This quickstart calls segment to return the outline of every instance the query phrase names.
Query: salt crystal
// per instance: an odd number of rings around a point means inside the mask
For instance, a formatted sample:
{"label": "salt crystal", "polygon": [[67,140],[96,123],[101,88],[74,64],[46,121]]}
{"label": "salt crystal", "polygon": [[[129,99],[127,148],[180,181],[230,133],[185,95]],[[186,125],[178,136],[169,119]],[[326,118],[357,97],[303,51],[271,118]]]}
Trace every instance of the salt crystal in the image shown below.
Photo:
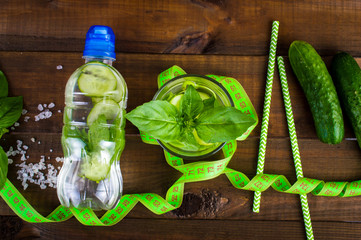
{"label": "salt crystal", "polygon": [[38,106],[38,110],[41,111],[45,110],[44,109],[42,105],[40,103]]}
{"label": "salt crystal", "polygon": [[59,110],[58,109],[58,113],[61,113],[63,111]]}
{"label": "salt crystal", "polygon": [[8,159],[8,164],[12,164],[13,162],[13,160],[9,158]]}
{"label": "salt crystal", "polygon": [[43,107],[46,108],[47,106],[47,104],[43,104]]}
{"label": "salt crystal", "polygon": [[29,116],[25,116],[24,118],[24,122],[29,122],[27,121],[31,118]]}
{"label": "salt crystal", "polygon": [[48,107],[48,108],[52,108],[56,106],[55,105],[53,102],[51,102]]}
{"label": "salt crystal", "polygon": [[48,150],[51,152],[53,152],[53,149]]}
{"label": "salt crystal", "polygon": [[15,122],[14,125],[16,127],[18,127],[20,124],[17,122]]}
{"label": "salt crystal", "polygon": [[28,150],[28,146],[27,145],[23,145],[23,149],[26,150]]}
{"label": "salt crystal", "polygon": [[50,118],[52,116],[52,112],[48,110],[47,109],[44,113],[44,114],[46,118]]}
{"label": "salt crystal", "polygon": [[11,130],[15,130],[15,127],[11,127]]}
{"label": "salt crystal", "polygon": [[39,142],[38,140],[38,144],[41,144],[40,140]]}
{"label": "salt crystal", "polygon": [[33,142],[35,142],[35,138],[33,138],[29,139]]}
{"label": "salt crystal", "polygon": [[38,121],[42,119],[46,119],[51,117],[52,116],[52,112],[48,109],[45,109],[45,110],[41,112],[37,115],[35,117],[35,121]]}
{"label": "salt crystal", "polygon": [[22,110],[22,115],[25,115],[28,111],[25,109]]}
{"label": "salt crystal", "polygon": [[61,65],[57,65],[56,69],[58,70],[62,70],[63,68],[63,66]]}
{"label": "salt crystal", "polygon": [[27,159],[25,155],[24,154],[22,155],[20,160],[22,161],[26,161]]}

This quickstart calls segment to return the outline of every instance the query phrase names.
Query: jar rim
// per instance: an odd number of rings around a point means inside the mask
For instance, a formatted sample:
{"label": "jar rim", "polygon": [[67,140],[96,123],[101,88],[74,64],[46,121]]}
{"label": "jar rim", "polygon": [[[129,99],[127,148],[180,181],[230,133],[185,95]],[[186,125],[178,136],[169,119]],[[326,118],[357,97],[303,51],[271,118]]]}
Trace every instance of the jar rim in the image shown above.
{"label": "jar rim", "polygon": [[196,77],[203,78],[212,82],[216,85],[221,88],[226,95],[229,100],[232,107],[235,107],[234,102],[227,90],[222,84],[215,80],[210,77],[202,75],[192,74],[182,74],[184,75],[179,75],[166,82],[156,93],[153,98],[155,101],[164,88],[168,87],[166,86],[177,80],[182,78],[189,77]]}

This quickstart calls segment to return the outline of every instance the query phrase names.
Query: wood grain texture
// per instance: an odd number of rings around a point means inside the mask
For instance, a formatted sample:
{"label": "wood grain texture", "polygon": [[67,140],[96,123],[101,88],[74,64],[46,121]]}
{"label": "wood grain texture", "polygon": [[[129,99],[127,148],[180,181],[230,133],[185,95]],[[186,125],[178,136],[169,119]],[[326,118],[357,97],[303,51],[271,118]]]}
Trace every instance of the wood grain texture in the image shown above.
{"label": "wood grain texture", "polygon": [[339,50],[346,50],[357,56],[361,56],[361,30],[358,26],[361,19],[360,13],[361,5],[359,1],[340,0],[336,1],[328,0],[286,1],[278,0],[274,1],[258,0],[235,1],[183,0],[171,1],[167,0],[107,1],[76,1],[66,0],[38,1],[15,0],[17,1],[2,1],[0,12],[0,51],[82,51],[86,32],[91,25],[97,24],[110,25],[116,33],[116,48],[118,52],[161,53],[165,52],[188,53],[202,53],[244,55],[267,55],[271,24],[272,20],[279,20],[281,24],[278,48],[277,52],[285,56],[290,43],[294,40],[305,40],[310,42],[324,55],[330,55]]}
{"label": "wood grain texture", "polygon": [[[206,239],[215,240],[222,239],[226,240],[239,239],[296,239],[305,239],[305,234],[303,230],[303,223],[299,221],[272,221],[272,225],[265,221],[238,221],[216,220],[172,220],[154,219],[151,221],[145,219],[141,220],[135,219],[124,219],[122,223],[115,226],[106,228],[102,227],[93,228],[90,230],[73,219],[66,222],[57,224],[31,224],[25,223],[24,230],[20,230],[17,236],[23,239],[40,239],[44,240],[71,239],[152,239],[170,239],[174,240],[181,239],[188,239],[192,240],[201,239]],[[328,239],[332,240],[351,239],[358,239],[361,232],[360,224],[354,223],[346,223],[320,222],[314,221],[314,228],[315,236],[324,236],[317,239]],[[277,235],[273,234],[277,228]]]}
{"label": "wood grain texture", "polygon": [[[224,75],[235,78],[243,85],[254,105],[260,119],[262,115],[271,24],[274,19],[280,21],[280,28],[277,55],[287,56],[288,47],[293,40],[305,40],[311,43],[329,66],[332,55],[340,50],[346,51],[357,57],[357,62],[361,65],[360,1],[344,0],[331,1],[309,0],[302,1],[234,0],[143,0],[127,1],[14,0],[0,2],[0,68],[8,77],[11,96],[24,95],[24,107],[29,112],[19,120],[20,125],[0,139],[0,144],[6,151],[19,140],[29,146],[27,162],[37,163],[43,155],[47,162],[60,167],[54,158],[63,156],[60,142],[65,85],[72,72],[83,63],[82,54],[86,32],[91,25],[100,24],[111,26],[116,34],[117,59],[115,66],[125,78],[129,90],[128,111],[152,99],[157,89],[156,79],[158,74],[174,64],[181,66],[187,73]],[[252,213],[253,192],[236,190],[224,175],[208,181],[186,184],[183,204],[179,209],[160,216],[154,214],[139,203],[118,225],[107,228],[91,228],[83,226],[73,218],[63,223],[49,224],[30,224],[19,219],[0,198],[0,239],[229,239],[306,239],[298,195],[283,194],[270,189],[263,193],[260,214]],[[334,181],[352,181],[361,179],[361,153],[349,124],[346,120],[346,139],[339,145],[322,144],[317,138],[307,101],[286,59],[286,67],[305,177]],[[142,144],[137,129],[128,122],[126,128],[126,147],[120,161],[124,180],[124,193],[153,192],[165,196],[167,189],[181,176],[178,172],[166,164],[161,147]],[[309,204],[316,239],[359,239],[361,232],[360,218],[361,212],[360,197],[344,198],[315,197],[309,193]],[[265,173],[283,174],[293,183],[296,179],[279,81],[276,71],[274,81],[265,169]],[[16,155],[9,169],[9,178],[33,206],[41,213],[46,215],[59,205],[55,188],[42,189],[31,183],[25,191],[16,177],[20,156]],[[255,175],[260,131],[259,124],[246,141],[238,143],[238,150],[228,166],[244,173],[250,178]],[[34,117],[39,113],[38,104],[46,104],[55,103],[52,118],[34,122]],[[209,160],[220,159],[222,154],[217,154]],[[31,117],[27,123],[24,117]]]}

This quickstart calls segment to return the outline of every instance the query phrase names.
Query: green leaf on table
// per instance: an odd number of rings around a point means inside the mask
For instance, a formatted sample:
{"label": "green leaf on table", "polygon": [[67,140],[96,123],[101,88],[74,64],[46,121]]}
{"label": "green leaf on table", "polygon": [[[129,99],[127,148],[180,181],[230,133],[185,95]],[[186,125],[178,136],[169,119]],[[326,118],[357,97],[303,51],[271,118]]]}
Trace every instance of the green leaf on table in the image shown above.
{"label": "green leaf on table", "polygon": [[166,101],[156,100],[154,101],[148,102],[136,108],[127,114],[126,113],[126,118],[136,126],[139,130],[147,133],[153,137],[162,141],[167,142],[171,141],[177,138],[180,134],[182,130],[180,119],[180,115],[176,107]]}
{"label": "green leaf on table", "polygon": [[3,135],[4,134],[8,132],[9,132],[9,130],[5,128],[1,128],[0,131],[0,140]]}
{"label": "green leaf on table", "polygon": [[107,125],[107,120],[104,114],[101,114],[92,124],[89,128],[88,135],[88,139],[90,147],[90,148],[94,150],[99,147],[101,148],[101,141],[109,141],[110,139],[110,133],[109,128]]}
{"label": "green leaf on table", "polygon": [[2,189],[5,183],[7,178],[8,168],[8,158],[5,152],[1,146],[0,147],[0,190]]}
{"label": "green leaf on table", "polygon": [[235,139],[243,134],[251,126],[255,123],[254,119],[233,107],[225,107],[221,106],[204,112],[197,118],[195,122],[196,126],[195,127],[198,135],[201,139],[207,143],[225,142],[231,140]]}
{"label": "green leaf on table", "polygon": [[6,128],[12,126],[20,117],[22,112],[23,106],[23,99],[22,95],[17,97],[10,97],[0,98],[0,128]]}
{"label": "green leaf on table", "polygon": [[8,95],[8,83],[5,76],[1,70],[0,73],[0,97],[7,97]]}
{"label": "green leaf on table", "polygon": [[191,85],[188,85],[184,94],[184,95],[181,100],[180,105],[180,109],[181,115],[182,115],[187,119],[192,119],[199,115],[203,109],[203,101],[200,96],[196,89]]}

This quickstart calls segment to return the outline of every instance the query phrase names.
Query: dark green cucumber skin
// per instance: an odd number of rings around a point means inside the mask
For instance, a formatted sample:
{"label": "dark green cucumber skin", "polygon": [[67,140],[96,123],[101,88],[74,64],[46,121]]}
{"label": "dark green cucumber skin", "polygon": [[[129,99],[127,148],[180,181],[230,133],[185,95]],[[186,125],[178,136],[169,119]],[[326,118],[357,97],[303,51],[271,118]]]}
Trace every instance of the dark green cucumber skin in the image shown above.
{"label": "dark green cucumber skin", "polygon": [[340,104],[334,84],[325,64],[322,59],[313,47],[309,43],[302,41],[295,41],[290,45],[289,52],[289,59],[292,68],[304,92],[310,107],[318,137],[322,142],[330,144],[338,144],[344,139],[344,125],[342,112]]}
{"label": "dark green cucumber skin", "polygon": [[358,64],[352,56],[344,52],[342,52],[335,55],[332,61],[331,68],[331,73],[345,114],[349,119],[351,123],[358,142],[360,149],[361,147],[361,70]]}

